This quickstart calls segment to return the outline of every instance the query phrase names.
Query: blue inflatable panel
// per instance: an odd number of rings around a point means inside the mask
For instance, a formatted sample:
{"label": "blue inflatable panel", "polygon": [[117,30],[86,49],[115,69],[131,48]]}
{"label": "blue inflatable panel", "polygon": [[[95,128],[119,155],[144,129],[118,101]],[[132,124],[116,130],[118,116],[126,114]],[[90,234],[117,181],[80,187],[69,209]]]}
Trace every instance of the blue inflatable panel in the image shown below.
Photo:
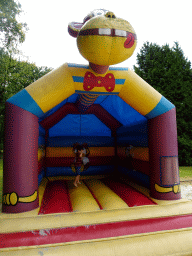
{"label": "blue inflatable panel", "polygon": [[92,136],[76,136],[78,137],[70,136],[65,136],[61,137],[49,137],[48,139],[47,146],[50,147],[72,147],[74,143],[78,143],[80,144],[87,143],[89,147],[110,147],[115,145],[115,141],[113,137],[106,137],[98,136],[100,137]]}
{"label": "blue inflatable panel", "polygon": [[45,146],[45,137],[43,136],[39,136],[38,139],[38,147]]}
{"label": "blue inflatable panel", "polygon": [[126,67],[118,67],[112,66],[108,68],[110,69],[108,70],[113,70],[124,71],[128,71],[128,68]]}
{"label": "blue inflatable panel", "polygon": [[[91,166],[86,170],[81,173],[82,176],[87,175],[85,176],[93,175],[97,175],[110,174],[114,171],[115,167],[111,165],[107,165],[105,166]],[[71,167],[47,167],[46,170],[46,175],[47,177],[58,176],[75,176],[76,174],[72,171]]]}
{"label": "blue inflatable panel", "polygon": [[39,135],[45,135],[45,130],[40,124],[39,127]]}
{"label": "blue inflatable panel", "polygon": [[175,107],[174,105],[163,96],[162,97],[160,101],[154,109],[146,115],[145,116],[146,118],[151,119],[156,117],[167,112]]}
{"label": "blue inflatable panel", "polygon": [[138,123],[139,122],[146,120],[146,117],[145,117],[139,113],[124,101],[118,96],[110,95],[104,101],[99,104],[106,110],[116,119],[122,124],[125,126],[130,126]]}
{"label": "blue inflatable panel", "polygon": [[111,130],[104,124],[93,114],[83,115],[69,114],[65,117],[55,125],[49,129],[49,135],[50,137],[59,136],[111,136]]}
{"label": "blue inflatable panel", "polygon": [[38,186],[39,186],[42,180],[45,175],[45,171],[44,168],[38,176]]}
{"label": "blue inflatable panel", "polygon": [[29,93],[24,89],[20,91],[7,100],[7,102],[12,103],[12,104],[17,106],[32,113],[33,114],[38,117],[40,117],[44,115],[44,113],[41,109],[33,99]]}
{"label": "blue inflatable panel", "polygon": [[72,67],[81,68],[90,69],[89,65],[78,64],[74,63],[67,63],[68,67]]}
{"label": "blue inflatable panel", "polygon": [[150,180],[149,176],[145,174],[138,171],[132,170],[125,167],[119,166],[118,167],[118,171],[124,174],[137,183],[140,184],[145,187],[148,188],[150,187]]}
{"label": "blue inflatable panel", "polygon": [[49,135],[50,137],[59,136],[74,136],[72,135],[80,136],[80,128],[81,116],[79,115],[75,115],[69,114],[55,125],[49,129]]}
{"label": "blue inflatable panel", "polygon": [[105,95],[102,95],[98,96],[98,97],[94,103],[95,104],[100,104],[109,96]]}
{"label": "blue inflatable panel", "polygon": [[117,145],[120,146],[126,146],[130,145],[138,147],[148,147],[148,138],[147,134],[143,134],[145,135],[129,135],[118,137],[117,138]]}
{"label": "blue inflatable panel", "polygon": [[128,135],[130,134],[135,135],[148,134],[148,129],[147,120],[148,119],[144,120],[134,125],[130,126],[124,126],[120,127],[117,131],[117,135],[120,136],[125,136],[126,134]]}

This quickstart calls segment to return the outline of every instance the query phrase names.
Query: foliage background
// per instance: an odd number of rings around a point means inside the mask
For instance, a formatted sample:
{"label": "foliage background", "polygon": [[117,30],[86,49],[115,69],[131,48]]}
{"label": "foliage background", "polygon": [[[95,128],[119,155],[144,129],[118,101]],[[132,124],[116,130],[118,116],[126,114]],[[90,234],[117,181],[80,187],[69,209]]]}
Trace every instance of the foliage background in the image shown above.
{"label": "foliage background", "polygon": [[35,64],[19,60],[22,54],[18,51],[18,45],[24,42],[25,38],[25,34],[27,30],[27,24],[18,22],[18,16],[22,11],[21,6],[18,1],[12,0],[0,0],[0,159],[2,156],[3,145],[4,125],[5,101],[12,96],[50,71],[51,71],[51,68],[45,67],[37,67]]}
{"label": "foliage background", "polygon": [[167,45],[160,46],[152,43],[146,42],[140,51],[137,56],[137,66],[134,67],[135,72],[158,91],[166,98],[170,101],[176,106],[177,116],[178,147],[179,151],[179,164],[182,166],[192,166],[192,99],[192,75],[191,64],[185,56],[182,50],[177,42],[175,42],[174,46],[171,48]]}

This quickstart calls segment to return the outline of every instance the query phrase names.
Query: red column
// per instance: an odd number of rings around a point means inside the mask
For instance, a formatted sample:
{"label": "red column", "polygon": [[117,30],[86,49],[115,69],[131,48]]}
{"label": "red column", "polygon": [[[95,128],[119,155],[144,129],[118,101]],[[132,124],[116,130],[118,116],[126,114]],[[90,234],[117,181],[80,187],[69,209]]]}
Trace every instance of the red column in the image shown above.
{"label": "red column", "polygon": [[10,213],[17,213],[32,210],[39,207],[38,194],[38,138],[39,132],[38,125],[38,117],[31,113],[19,107],[7,102],[6,104],[5,117],[5,130],[4,153],[4,160],[3,183],[3,212]]}
{"label": "red column", "polygon": [[150,181],[151,189],[150,187],[151,197],[162,200],[175,200],[181,198],[179,173],[178,154],[177,132],[176,117],[176,109],[174,108],[167,112],[148,121],[149,147],[150,173]]}

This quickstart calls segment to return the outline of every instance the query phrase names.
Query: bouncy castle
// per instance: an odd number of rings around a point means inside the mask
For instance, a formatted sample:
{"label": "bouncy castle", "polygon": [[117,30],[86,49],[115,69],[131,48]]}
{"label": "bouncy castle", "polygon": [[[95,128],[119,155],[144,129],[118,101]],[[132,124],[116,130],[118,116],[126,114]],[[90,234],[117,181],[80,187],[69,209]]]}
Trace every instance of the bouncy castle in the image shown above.
{"label": "bouncy castle", "polygon": [[[0,255],[91,255],[165,255],[192,255],[192,202],[181,198],[178,156],[176,110],[172,103],[130,69],[113,66],[131,57],[136,47],[137,37],[133,28],[128,21],[116,17],[112,11],[102,10],[95,10],[85,17],[82,23],[71,22],[68,27],[69,34],[77,39],[77,45],[80,53],[88,61],[87,65],[66,63],[33,83],[7,100],[6,105],[2,210],[0,214]],[[73,183],[76,175],[72,167],[75,157],[73,147],[74,143],[86,144],[89,151],[89,166],[81,170],[81,183],[76,188]]]}

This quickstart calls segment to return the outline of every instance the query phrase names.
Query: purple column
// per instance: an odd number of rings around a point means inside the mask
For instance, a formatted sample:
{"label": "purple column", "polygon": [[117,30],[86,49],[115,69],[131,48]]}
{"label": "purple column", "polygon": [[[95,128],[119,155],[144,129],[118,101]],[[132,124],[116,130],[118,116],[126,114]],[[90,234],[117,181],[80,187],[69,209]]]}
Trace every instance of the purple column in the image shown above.
{"label": "purple column", "polygon": [[28,211],[32,210],[39,207],[38,194],[38,137],[39,133],[38,126],[38,117],[31,113],[21,108],[10,103],[6,103],[5,118],[5,130],[4,153],[4,160],[3,183],[3,212],[10,213],[16,213]]}
{"label": "purple column", "polygon": [[177,132],[176,117],[176,109],[174,108],[169,111],[148,121],[149,145],[150,174],[150,186],[151,184],[150,192],[152,197],[157,199],[164,200],[175,200],[181,198],[179,173],[178,154]]}

